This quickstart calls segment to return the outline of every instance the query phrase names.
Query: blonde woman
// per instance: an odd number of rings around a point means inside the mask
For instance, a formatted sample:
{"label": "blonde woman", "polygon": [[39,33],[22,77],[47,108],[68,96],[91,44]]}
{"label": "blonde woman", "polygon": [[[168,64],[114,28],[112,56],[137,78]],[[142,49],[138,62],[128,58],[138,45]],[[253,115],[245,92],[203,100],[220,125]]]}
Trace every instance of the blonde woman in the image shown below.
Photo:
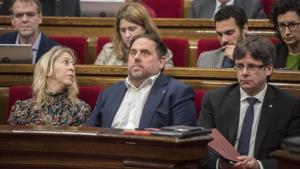
{"label": "blonde woman", "polygon": [[42,57],[38,62],[35,67],[32,87],[33,97],[30,99],[22,101],[18,100],[13,106],[8,121],[9,124],[14,125],[39,125],[76,126],[85,125],[90,111],[90,106],[77,98],[78,92],[78,88],[76,80],[74,63],[76,59],[74,53],[71,49],[59,46],[56,46],[42,56]]}
{"label": "blonde woman", "polygon": [[[96,65],[118,65],[122,66],[127,65],[128,48],[133,37],[137,35],[150,33],[159,36],[159,32],[158,29],[146,10],[141,4],[133,2],[134,3],[128,3],[119,9],[118,13],[115,19],[114,33],[112,43],[108,43],[104,45],[102,50],[98,56],[95,62]],[[166,63],[165,67],[172,67],[173,63],[172,59],[173,55],[169,48],[165,57]]]}

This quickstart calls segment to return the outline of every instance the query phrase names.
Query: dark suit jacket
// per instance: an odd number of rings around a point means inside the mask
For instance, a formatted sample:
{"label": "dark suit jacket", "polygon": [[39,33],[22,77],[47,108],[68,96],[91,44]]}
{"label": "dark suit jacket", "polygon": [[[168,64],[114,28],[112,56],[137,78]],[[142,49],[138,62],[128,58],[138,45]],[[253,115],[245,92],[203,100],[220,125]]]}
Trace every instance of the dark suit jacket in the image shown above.
{"label": "dark suit jacket", "polygon": [[[300,100],[281,90],[275,87],[268,85],[265,97],[263,103],[259,122],[257,132],[254,151],[254,157],[262,162],[264,169],[277,169],[277,164],[276,160],[270,157],[270,153],[275,150],[280,148],[280,146],[284,138],[300,135]],[[239,120],[240,106],[240,92],[238,83],[223,88],[210,91],[207,92],[203,99],[202,105],[202,109],[200,117],[200,125],[209,128],[217,128],[230,142],[234,146],[237,134]],[[211,154],[206,162],[207,168],[215,168],[216,157]]]}
{"label": "dark suit jacket", "polygon": [[[206,18],[210,19],[214,17],[214,12],[216,5],[216,0],[193,0],[191,9],[190,16],[192,18]],[[235,0],[233,4],[238,6],[245,10],[247,17],[250,18],[256,19],[261,18],[266,18],[266,13],[265,15],[261,1],[262,0]]]}
{"label": "dark suit jacket", "polygon": [[[40,0],[42,6],[42,10],[43,16],[80,16],[80,4],[79,0]],[[11,0],[3,0],[3,3],[2,8],[0,12],[0,14],[5,15],[9,15],[9,7]]]}
{"label": "dark suit jacket", "polygon": [[287,59],[288,55],[288,48],[286,44],[282,43],[281,43],[277,45],[276,46],[276,56],[274,60],[274,68],[285,68],[286,66]]}
{"label": "dark suit jacket", "polygon": [[[42,33],[41,35],[41,39],[39,48],[37,52],[37,54],[35,62],[36,62],[40,59],[42,55],[49,51],[52,47],[56,46],[60,45],[59,44],[49,39]],[[0,37],[0,44],[15,44],[17,37],[18,32],[11,32],[13,33],[8,33],[1,36]]]}
{"label": "dark suit jacket", "polygon": [[[145,128],[152,127],[159,128],[164,126],[179,125],[188,125],[192,126],[196,124],[195,109],[193,101],[194,94],[192,88],[172,78],[168,77],[161,73],[155,82],[151,90],[144,106],[140,121],[139,128]],[[89,126],[93,126],[110,128],[112,124],[114,118],[123,99],[127,89],[123,81],[110,87],[102,92],[98,97],[95,108],[89,118]]]}

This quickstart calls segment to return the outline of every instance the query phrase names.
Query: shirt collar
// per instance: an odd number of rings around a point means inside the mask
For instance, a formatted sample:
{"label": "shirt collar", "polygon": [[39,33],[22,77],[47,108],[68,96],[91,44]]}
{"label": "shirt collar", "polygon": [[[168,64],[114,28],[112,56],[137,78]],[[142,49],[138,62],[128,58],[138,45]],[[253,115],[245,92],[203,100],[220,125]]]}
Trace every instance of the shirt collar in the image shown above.
{"label": "shirt collar", "polygon": [[159,73],[152,76],[147,79],[137,88],[130,82],[129,75],[125,80],[125,84],[127,88],[133,88],[138,90],[148,85],[151,85],[152,86],[160,74],[160,71]]}
{"label": "shirt collar", "polygon": [[[235,0],[230,0],[225,4],[228,5],[233,5],[234,1]],[[222,4],[218,1],[220,0],[216,0],[216,5],[219,9],[221,5]]]}
{"label": "shirt collar", "polygon": [[[36,40],[32,46],[33,51],[37,51],[39,47],[41,39],[41,32],[39,32],[39,34]],[[14,44],[20,44],[19,41],[19,33],[17,36],[16,43]]]}
{"label": "shirt collar", "polygon": [[265,94],[267,89],[268,84],[266,84],[264,88],[257,94],[254,96],[252,96],[248,95],[240,86],[240,91],[241,95],[240,100],[241,102],[247,100],[247,98],[252,97],[253,97],[259,100],[260,103],[262,103],[264,99]]}

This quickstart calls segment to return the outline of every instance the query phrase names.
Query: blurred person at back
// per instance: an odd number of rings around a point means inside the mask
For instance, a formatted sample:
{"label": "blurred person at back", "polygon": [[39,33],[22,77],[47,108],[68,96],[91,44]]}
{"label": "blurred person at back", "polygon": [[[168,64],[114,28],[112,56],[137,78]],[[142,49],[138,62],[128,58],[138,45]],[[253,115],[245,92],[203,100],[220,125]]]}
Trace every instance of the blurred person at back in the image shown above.
{"label": "blurred person at back", "polygon": [[234,66],[233,57],[233,52],[237,43],[245,38],[248,31],[247,17],[244,10],[240,7],[233,5],[229,5],[231,6],[226,6],[219,10],[214,17],[214,21],[217,35],[221,45],[221,48],[201,53],[199,57],[198,56],[197,66],[201,68],[231,68]]}
{"label": "blurred person at back", "polygon": [[300,70],[300,0],[280,0],[274,5],[271,15],[271,22],[273,23],[275,31],[277,32],[277,36],[282,40],[282,43],[276,46],[276,52],[277,56],[274,61],[274,68],[285,68],[293,70]]}
{"label": "blurred person at back", "polygon": [[49,39],[39,30],[39,26],[42,22],[42,16],[41,5],[39,0],[12,0],[10,6],[10,16],[12,25],[16,30],[16,32],[8,33],[0,36],[0,44],[32,44],[33,56],[32,62],[35,63],[41,58],[41,56],[53,47],[58,45],[57,43]]}
{"label": "blurred person at back", "polygon": [[[43,15],[46,16],[80,16],[80,0],[40,0],[41,5],[42,7]],[[0,14],[3,15],[9,15],[9,6],[12,0],[3,0],[2,8]]]}
{"label": "blurred person at back", "polygon": [[191,10],[189,16],[191,18],[204,18],[209,19],[213,18],[216,13],[220,9],[224,6],[233,5],[239,6],[240,8],[244,9],[246,13],[248,18],[255,19],[259,19],[266,18],[266,14],[265,14],[261,0],[193,0],[191,7]]}
{"label": "blurred person at back", "polygon": [[[141,4],[133,2],[134,3],[127,3],[119,9],[118,13],[115,19],[114,32],[112,42],[104,45],[102,50],[95,61],[95,65],[118,65],[123,66],[127,65],[127,59],[129,47],[131,41],[134,36],[146,33],[150,33],[159,36],[159,32],[157,27],[151,18],[146,10]],[[173,67],[173,60],[172,62],[173,55],[169,48],[167,54],[164,56],[166,61],[166,67]]]}
{"label": "blurred person at back", "polygon": [[56,46],[44,55],[35,66],[32,86],[33,98],[26,100],[18,100],[12,107],[8,121],[9,124],[14,125],[45,125],[68,126],[75,126],[86,125],[88,116],[90,111],[90,106],[77,98],[78,93],[79,93],[76,79],[75,68],[75,64],[76,58],[73,51],[69,48],[58,46]]}

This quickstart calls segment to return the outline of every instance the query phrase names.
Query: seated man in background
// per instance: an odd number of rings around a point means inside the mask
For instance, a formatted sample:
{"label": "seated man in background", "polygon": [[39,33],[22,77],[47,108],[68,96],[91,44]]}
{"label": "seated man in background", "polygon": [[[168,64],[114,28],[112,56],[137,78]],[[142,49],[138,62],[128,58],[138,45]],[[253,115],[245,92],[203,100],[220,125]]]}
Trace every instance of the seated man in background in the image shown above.
{"label": "seated man in background", "polygon": [[39,31],[39,26],[42,22],[42,16],[41,5],[38,0],[12,0],[10,8],[11,16],[11,22],[17,31],[18,32],[14,32],[5,34],[0,37],[0,44],[32,44],[33,56],[32,62],[35,63],[39,60],[41,56],[53,47],[58,45],[57,43],[48,39],[44,34]]}
{"label": "seated man in background", "polygon": [[273,24],[279,38],[284,42],[276,46],[276,53],[277,55],[274,61],[274,68],[285,68],[293,70],[300,70],[300,13],[300,0],[280,0],[274,7],[272,11],[271,17],[271,21]]}
{"label": "seated man in background", "polygon": [[[45,16],[80,16],[80,0],[41,0],[42,9],[44,17]],[[2,8],[0,12],[1,15],[9,15],[9,6],[12,0],[3,0],[3,3]]]}
{"label": "seated man in background", "polygon": [[267,82],[272,73],[273,67],[273,57],[275,54],[275,48],[270,40],[260,37],[251,37],[244,40],[237,45],[233,55],[235,63],[238,83],[232,84],[226,87],[209,91],[206,94],[203,99],[199,125],[206,128],[217,128],[242,156],[237,157],[239,161],[234,164],[230,164],[223,160],[217,157],[214,153],[210,152],[208,158],[202,162],[208,169],[215,169],[217,165],[221,168],[226,168],[231,165],[238,168],[257,169],[278,169],[276,159],[271,158],[270,152],[280,148],[282,141],[286,138],[300,135],[300,100],[286,92],[271,85]]}
{"label": "seated man in background", "polygon": [[232,4],[231,6],[226,6],[219,10],[214,17],[214,21],[217,35],[222,47],[211,51],[204,52],[198,57],[197,66],[201,68],[231,68],[234,66],[233,61],[233,52],[236,44],[245,38],[248,31],[247,18],[245,11],[241,8]]}
{"label": "seated man in background", "polygon": [[195,107],[193,102],[194,94],[192,88],[170,77],[165,76],[162,72],[165,65],[165,56],[167,49],[159,37],[153,34],[142,34],[134,37],[131,42],[129,47],[128,64],[128,77],[124,80],[104,90],[99,96],[92,114],[89,118],[88,126],[95,126],[100,127],[129,129],[142,128],[147,128],[151,127],[158,128],[165,126],[178,125],[187,125],[191,126],[195,125],[196,119]]}
{"label": "seated man in background", "polygon": [[263,9],[263,6],[261,0],[193,0],[191,7],[190,18],[204,18],[209,19],[213,18],[217,11],[226,5],[235,5],[245,10],[247,17],[253,19],[257,19],[266,18],[266,15]]}

